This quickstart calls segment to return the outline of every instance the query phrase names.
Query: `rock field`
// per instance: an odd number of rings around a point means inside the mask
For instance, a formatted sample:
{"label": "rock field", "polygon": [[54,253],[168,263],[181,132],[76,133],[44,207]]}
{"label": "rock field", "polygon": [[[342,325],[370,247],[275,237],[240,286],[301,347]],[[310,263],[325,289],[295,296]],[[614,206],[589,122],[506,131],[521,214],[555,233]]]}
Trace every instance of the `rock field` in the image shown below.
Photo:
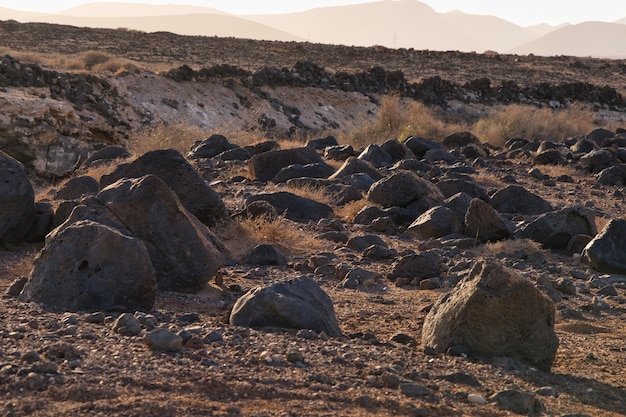
{"label": "rock field", "polygon": [[[113,76],[45,68],[6,56],[0,60],[0,289],[4,295],[0,300],[0,409],[5,416],[388,416],[626,416],[626,207],[626,130],[597,129],[562,142],[513,138],[498,148],[465,131],[434,139],[413,137],[354,149],[323,133],[330,128],[350,129],[377,113],[380,97],[389,92],[444,107],[454,103],[470,107],[519,102],[555,107],[582,100],[618,118],[624,116],[624,62],[423,52],[178,37],[167,34],[127,33],[108,31],[0,22],[0,33],[12,49],[64,53],[75,35],[112,52],[114,46],[139,61],[174,65],[163,74],[139,70]],[[165,148],[134,156],[125,145],[139,127],[182,121],[206,129],[206,137],[184,154]],[[267,140],[253,144],[236,144],[220,133],[230,128],[262,130]],[[257,241],[244,234],[242,224],[280,228],[282,239],[272,239],[268,228]],[[349,54],[378,61],[375,70],[336,60]],[[261,49],[274,53],[274,65],[291,61],[280,70],[257,58]],[[414,59],[428,56],[436,73],[421,73]],[[526,70],[476,64],[525,61]],[[288,147],[283,140],[305,134],[313,139]],[[111,163],[109,172],[96,176],[90,168]],[[206,56],[182,56],[194,44]],[[233,47],[232,60],[212,52]],[[31,43],[49,29],[48,44]]]}

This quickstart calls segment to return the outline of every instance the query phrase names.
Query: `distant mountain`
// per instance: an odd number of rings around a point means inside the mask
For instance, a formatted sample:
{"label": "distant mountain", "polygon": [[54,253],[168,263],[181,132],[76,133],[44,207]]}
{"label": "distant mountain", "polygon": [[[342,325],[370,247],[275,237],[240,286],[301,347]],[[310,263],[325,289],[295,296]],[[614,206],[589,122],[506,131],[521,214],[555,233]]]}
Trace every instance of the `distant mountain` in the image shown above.
{"label": "distant mountain", "polygon": [[548,56],[559,55],[589,56],[611,58],[626,58],[626,25],[614,23],[596,22],[585,22],[574,25],[568,25],[517,48],[513,48],[510,52],[518,54],[531,54]]}
{"label": "distant mountain", "polygon": [[156,16],[179,15],[204,14],[218,14],[222,15],[227,13],[214,8],[185,5],[181,5],[169,4],[163,5],[139,3],[124,3],[102,2],[95,2],[82,5],[59,12],[58,15],[80,17],[97,17],[101,18],[114,17],[133,17]]}
{"label": "distant mountain", "polygon": [[[219,12],[215,14],[192,14],[148,15],[152,13],[157,13],[161,6],[147,6],[145,14],[140,8],[131,6],[129,13],[144,15],[137,17],[87,17],[73,16],[73,12],[57,14],[47,14],[23,12],[7,9],[0,9],[0,18],[12,19],[22,22],[40,22],[85,27],[116,29],[121,28],[151,32],[165,31],[183,35],[200,36],[234,37],[260,40],[303,41],[304,39],[268,26],[239,17]],[[76,8],[89,14],[96,12],[98,8]],[[119,11],[110,10],[109,15]],[[167,11],[169,6],[162,10]],[[186,10],[185,6],[180,10]],[[204,10],[208,8],[198,8]]]}
{"label": "distant mountain", "polygon": [[14,20],[22,22],[33,21],[45,21],[43,20],[37,20],[40,19],[44,19],[47,15],[43,13],[29,12],[20,11],[6,8],[0,7],[0,20]]}
{"label": "distant mountain", "polygon": [[245,18],[291,33],[315,43],[341,44],[359,46],[379,46],[440,50],[480,50],[480,45],[471,39],[428,6],[415,0],[400,0],[398,1],[382,1],[343,6],[318,8],[303,12],[275,15],[250,15]]}
{"label": "distant mountain", "polygon": [[537,34],[531,30],[516,25],[500,18],[492,16],[468,14],[458,11],[441,14],[443,18],[466,36],[474,41],[479,46],[477,52],[482,52],[486,50],[491,50],[503,52],[512,48],[529,42],[537,38]]}
{"label": "distant mountain", "polygon": [[527,27],[526,28],[526,29],[531,31],[537,35],[539,36],[543,36],[560,28],[566,26],[570,25],[568,24],[563,24],[556,26],[554,26],[544,23],[536,25]]}
{"label": "distant mountain", "polygon": [[412,48],[422,50],[450,50],[483,52],[489,50],[504,53],[606,57],[626,57],[626,17],[614,23],[587,22],[576,25],[552,26],[545,24],[524,28],[496,17],[455,12],[437,13],[429,6],[417,0],[380,0],[351,5],[318,8],[302,12],[285,14],[238,16],[208,7],[130,3],[98,2],[75,7],[56,14],[29,13],[0,8],[0,19],[12,19],[22,22],[40,22],[100,28],[125,28],[149,32],[164,31],[185,35],[233,37],[263,40],[295,41],[362,46],[382,46],[392,48]]}

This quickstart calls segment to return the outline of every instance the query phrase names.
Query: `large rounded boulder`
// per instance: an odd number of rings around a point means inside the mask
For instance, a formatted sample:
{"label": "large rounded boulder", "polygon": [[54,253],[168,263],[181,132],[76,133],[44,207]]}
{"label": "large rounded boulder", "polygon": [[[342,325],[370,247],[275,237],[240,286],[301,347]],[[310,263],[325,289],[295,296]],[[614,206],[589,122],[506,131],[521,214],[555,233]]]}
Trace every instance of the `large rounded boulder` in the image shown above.
{"label": "large rounded boulder", "polygon": [[598,272],[611,273],[626,275],[626,220],[620,219],[612,219],[603,231],[590,241],[583,251],[582,256],[582,260]]}
{"label": "large rounded boulder", "polygon": [[134,161],[126,164],[119,165],[111,174],[103,176],[100,180],[100,187],[104,188],[123,178],[138,178],[148,175],[153,175],[159,178],[173,190],[187,210],[194,215],[204,224],[211,226],[220,221],[228,218],[228,214],[221,198],[199,175],[178,151],[171,149],[165,149],[148,152]]}
{"label": "large rounded boulder", "polygon": [[[230,256],[228,249],[207,227],[186,210],[174,192],[162,181],[157,177],[149,175],[145,177],[121,180],[105,188],[95,197],[83,199],[80,205],[74,208],[69,218],[58,228],[62,229],[82,220],[90,220],[116,229],[125,235],[137,237],[145,244],[156,273],[159,290],[175,291],[188,293],[199,292]],[[127,256],[120,250],[118,257]]]}
{"label": "large rounded boulder", "polygon": [[473,355],[487,357],[512,357],[545,371],[549,371],[555,358],[559,342],[554,330],[555,318],[555,308],[551,300],[537,289],[531,282],[492,262],[482,261],[474,266],[469,275],[456,287],[437,301],[426,317],[422,333],[423,345],[442,353],[453,347],[462,346],[470,350]]}
{"label": "large rounded boulder", "polygon": [[337,321],[332,301],[316,282],[308,277],[302,277],[288,281],[276,283],[265,287],[260,287],[253,289],[238,299],[233,308],[229,320],[231,325],[253,327],[275,327],[299,329],[309,329],[318,332],[323,332],[330,336],[341,336],[342,333]]}
{"label": "large rounded boulder", "polygon": [[423,201],[424,211],[435,206],[443,201],[444,197],[438,188],[430,182],[409,171],[399,171],[374,183],[371,187],[367,195],[368,200],[384,207],[406,207]]}
{"label": "large rounded boulder", "polygon": [[0,242],[16,242],[22,240],[28,233],[34,219],[35,212],[34,197],[34,192],[32,186],[27,177],[22,164],[0,150]]}
{"label": "large rounded boulder", "polygon": [[56,230],[47,238],[46,245],[36,259],[29,279],[19,297],[23,301],[40,303],[70,311],[86,311],[119,310],[133,312],[137,310],[148,311],[153,308],[157,290],[156,274],[146,247],[140,239],[128,236],[113,228],[86,220],[77,222],[65,228]]}

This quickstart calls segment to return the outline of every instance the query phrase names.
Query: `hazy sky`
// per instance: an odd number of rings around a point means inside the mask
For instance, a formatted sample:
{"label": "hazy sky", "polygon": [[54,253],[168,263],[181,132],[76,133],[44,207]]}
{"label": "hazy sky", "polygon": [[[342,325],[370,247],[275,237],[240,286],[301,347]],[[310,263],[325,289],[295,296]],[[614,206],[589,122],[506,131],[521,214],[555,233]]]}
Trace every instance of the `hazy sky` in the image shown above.
{"label": "hazy sky", "polygon": [[[421,0],[437,11],[442,12],[453,10],[460,10],[467,13],[495,15],[520,25],[525,26],[541,23],[559,24],[567,22],[572,23],[593,20],[612,22],[626,17],[626,0],[475,0]],[[144,2],[159,4],[184,4],[211,7],[235,14],[286,13],[320,7],[368,2],[364,0],[209,0],[148,0]],[[57,12],[84,3],[92,2],[88,0],[0,0],[0,6],[14,9],[44,12]],[[143,2],[142,0],[107,0],[119,2]]]}

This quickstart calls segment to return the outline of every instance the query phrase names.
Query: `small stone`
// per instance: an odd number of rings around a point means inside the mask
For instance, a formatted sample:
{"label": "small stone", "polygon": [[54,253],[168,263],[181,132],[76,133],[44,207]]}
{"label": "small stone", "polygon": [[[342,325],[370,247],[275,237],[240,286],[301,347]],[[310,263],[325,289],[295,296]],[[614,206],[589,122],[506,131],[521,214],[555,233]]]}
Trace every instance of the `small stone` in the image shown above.
{"label": "small stone", "polygon": [[428,395],[430,392],[430,390],[424,386],[413,383],[408,382],[406,383],[400,383],[399,388],[401,393],[409,397],[414,397]]}
{"label": "small stone", "polygon": [[575,270],[571,270],[570,273],[571,277],[576,279],[583,280],[587,281],[589,278],[589,276],[583,272],[581,271]]}
{"label": "small stone", "polygon": [[380,376],[380,380],[383,385],[384,386],[388,388],[394,389],[398,388],[401,382],[401,378],[397,375],[393,373],[389,372],[385,372]]}
{"label": "small stone", "polygon": [[222,333],[216,330],[213,330],[207,335],[205,339],[209,342],[213,343],[217,342],[221,342],[223,341],[223,337]]}
{"label": "small stone", "polygon": [[197,313],[187,313],[177,317],[177,321],[185,323],[196,323],[200,321],[200,315]]}
{"label": "small stone", "polygon": [[403,333],[395,333],[391,338],[391,340],[397,343],[404,344],[406,345],[415,343],[415,338],[407,334]]}
{"label": "small stone", "polygon": [[598,295],[607,296],[618,296],[618,293],[616,289],[613,285],[609,285],[602,287],[597,293]]}
{"label": "small stone", "polygon": [[509,411],[519,414],[532,416],[539,415],[545,410],[545,406],[537,398],[534,393],[516,390],[505,390],[497,393],[490,397],[490,400],[497,402],[502,407]]}
{"label": "small stone", "polygon": [[432,278],[421,280],[419,283],[419,288],[422,290],[430,290],[437,289],[441,287],[441,280],[437,277],[433,278]]}
{"label": "small stone", "polygon": [[487,404],[487,400],[482,396],[478,394],[468,394],[467,398],[468,402],[475,404],[482,405],[483,405]]}
{"label": "small stone", "polygon": [[20,276],[13,281],[7,289],[5,293],[5,297],[10,298],[14,298],[18,297],[25,285],[28,280],[28,278],[24,276]]}
{"label": "small stone", "polygon": [[206,358],[205,358],[200,361],[201,365],[209,367],[218,367],[219,365],[219,363],[213,360]]}
{"label": "small stone", "polygon": [[139,320],[136,317],[129,313],[124,313],[118,317],[113,326],[113,331],[121,335],[130,336],[136,336],[141,332],[141,328]]}
{"label": "small stone", "polygon": [[568,295],[576,295],[577,293],[577,289],[575,284],[572,280],[568,279],[563,279],[559,280],[557,285],[557,289],[561,292]]}
{"label": "small stone", "polygon": [[448,375],[443,376],[442,379],[452,383],[465,385],[472,386],[481,386],[480,382],[472,375],[460,372],[456,372]]}
{"label": "small stone", "polygon": [[20,358],[21,363],[22,362],[31,363],[43,361],[40,355],[35,351],[30,351],[26,353]]}
{"label": "small stone", "polygon": [[84,318],[87,323],[102,324],[104,323],[106,317],[104,313],[102,312],[96,312],[89,314]]}
{"label": "small stone", "polygon": [[365,396],[360,396],[355,399],[354,401],[356,405],[362,408],[369,409],[373,409],[375,406],[375,401],[373,398],[363,395]]}
{"label": "small stone", "polygon": [[144,341],[151,350],[166,352],[180,352],[182,349],[182,338],[168,329],[160,328],[147,333],[144,338]]}
{"label": "small stone", "polygon": [[154,315],[144,313],[140,312],[136,312],[134,316],[139,321],[140,325],[141,325],[145,326],[148,330],[152,330],[158,326],[158,321]]}
{"label": "small stone", "polygon": [[296,336],[305,339],[310,340],[314,340],[318,338],[318,335],[313,330],[307,329],[300,329],[296,334]]}
{"label": "small stone", "polygon": [[300,352],[294,351],[296,352],[291,352],[286,355],[286,356],[287,361],[294,364],[298,362],[303,363],[304,363],[304,355]]}
{"label": "small stone", "polygon": [[533,168],[527,173],[532,177],[540,180],[544,180],[548,177],[546,175],[542,173],[539,169],[535,168]]}

